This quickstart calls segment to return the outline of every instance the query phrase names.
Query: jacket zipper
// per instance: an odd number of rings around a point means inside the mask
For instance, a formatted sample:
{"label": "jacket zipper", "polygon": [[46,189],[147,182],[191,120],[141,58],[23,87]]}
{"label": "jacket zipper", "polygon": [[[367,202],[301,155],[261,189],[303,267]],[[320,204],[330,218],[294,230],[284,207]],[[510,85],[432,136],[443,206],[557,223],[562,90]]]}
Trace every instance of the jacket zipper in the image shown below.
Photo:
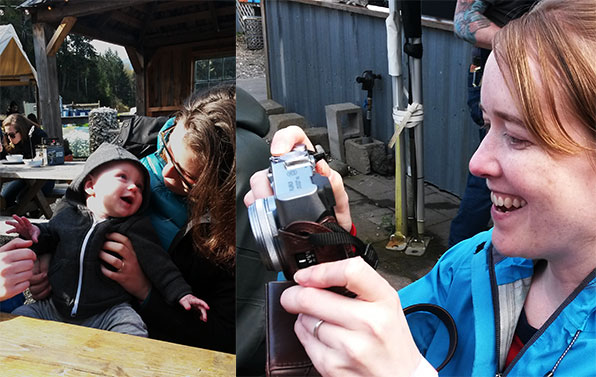
{"label": "jacket zipper", "polygon": [[501,334],[500,323],[500,315],[497,284],[493,253],[492,246],[489,250],[489,276],[491,288],[492,297],[494,314],[496,350],[497,362],[497,370],[495,374],[496,377],[501,377],[503,374],[499,371],[501,371],[500,359],[500,338]]}
{"label": "jacket zipper", "polygon": [[[569,305],[579,294],[596,276],[596,270],[595,268],[564,301],[547,320],[544,324],[531,338],[518,353],[502,374],[499,374],[499,377],[506,376],[531,345],[539,338],[558,317],[565,307]],[[559,363],[569,350],[574,343],[581,332],[579,329],[575,335],[570,344],[559,359],[554,367],[550,371],[546,372],[545,376],[552,376],[557,368]]]}
{"label": "jacket zipper", "polygon": [[97,224],[99,224],[101,221],[94,220],[92,225],[85,237],[81,249],[79,259],[79,272],[78,279],[77,290],[73,307],[71,313],[71,317],[75,317],[77,313],[78,308],[82,289],[83,273],[83,263],[86,249],[89,239]]}
{"label": "jacket zipper", "polygon": [[[497,364],[497,370],[494,377],[503,377],[508,375],[511,370],[527,350],[548,328],[558,317],[565,307],[569,305],[579,294],[596,276],[596,269],[592,271],[564,301],[537,332],[531,338],[518,353],[512,361],[503,372],[501,372],[500,351],[500,338],[501,334],[500,321],[500,315],[497,285],[493,251],[491,246],[489,253],[489,276],[491,287],[495,324],[495,333]],[[561,360],[569,350],[581,332],[579,329],[574,338],[552,369],[545,374],[552,376],[557,368]]]}

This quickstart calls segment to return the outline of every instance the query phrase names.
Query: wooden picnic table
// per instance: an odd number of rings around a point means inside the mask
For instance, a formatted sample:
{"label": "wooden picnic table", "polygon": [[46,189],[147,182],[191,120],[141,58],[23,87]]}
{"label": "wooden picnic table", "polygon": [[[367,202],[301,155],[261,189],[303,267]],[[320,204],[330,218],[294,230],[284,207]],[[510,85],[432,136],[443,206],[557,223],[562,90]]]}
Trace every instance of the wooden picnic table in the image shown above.
{"label": "wooden picnic table", "polygon": [[3,377],[22,376],[186,376],[235,376],[235,355],[181,345],[129,335],[56,322],[0,313],[0,373]]}
{"label": "wooden picnic table", "polygon": [[[22,179],[26,181],[28,189],[21,201],[15,208],[11,208],[10,212],[21,216],[25,214],[27,207],[31,202],[35,202],[37,206],[48,220],[53,214],[46,197],[41,190],[43,186],[48,180],[65,181],[71,181],[79,175],[83,170],[84,162],[78,161],[74,162],[70,161],[60,165],[33,167],[23,164],[8,164],[5,162],[0,162],[0,184],[7,180]],[[6,214],[6,207],[1,210]]]}

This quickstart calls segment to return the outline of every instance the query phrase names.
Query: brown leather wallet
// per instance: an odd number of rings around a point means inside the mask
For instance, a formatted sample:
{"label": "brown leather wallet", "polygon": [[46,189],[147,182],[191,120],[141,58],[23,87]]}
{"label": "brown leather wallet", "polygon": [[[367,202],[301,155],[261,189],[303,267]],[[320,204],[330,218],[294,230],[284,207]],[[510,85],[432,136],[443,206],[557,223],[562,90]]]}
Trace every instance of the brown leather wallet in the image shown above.
{"label": "brown leather wallet", "polygon": [[266,287],[266,302],[267,310],[266,319],[267,351],[266,370],[267,376],[321,376],[314,367],[304,348],[293,331],[297,315],[288,313],[280,304],[280,296],[285,289],[295,284],[293,281],[276,281],[274,282],[269,282]]}

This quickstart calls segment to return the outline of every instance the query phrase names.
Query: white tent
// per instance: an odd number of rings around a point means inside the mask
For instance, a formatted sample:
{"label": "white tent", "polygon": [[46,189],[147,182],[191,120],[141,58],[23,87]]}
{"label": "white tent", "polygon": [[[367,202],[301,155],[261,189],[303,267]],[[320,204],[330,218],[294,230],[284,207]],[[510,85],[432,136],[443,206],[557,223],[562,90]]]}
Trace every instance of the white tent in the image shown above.
{"label": "white tent", "polygon": [[24,51],[15,30],[13,26],[9,25],[0,25],[0,86],[14,86],[29,85],[37,81],[37,75],[35,70],[31,64]]}

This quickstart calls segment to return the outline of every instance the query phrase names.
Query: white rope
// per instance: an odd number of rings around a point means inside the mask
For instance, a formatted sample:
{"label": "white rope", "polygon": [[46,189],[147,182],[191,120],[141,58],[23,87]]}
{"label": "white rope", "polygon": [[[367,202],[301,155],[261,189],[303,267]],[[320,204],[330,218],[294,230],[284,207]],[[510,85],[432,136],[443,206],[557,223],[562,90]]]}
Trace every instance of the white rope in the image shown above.
{"label": "white rope", "polygon": [[419,103],[414,102],[414,103],[409,104],[406,110],[400,110],[396,107],[393,108],[393,118],[395,126],[395,131],[391,139],[388,144],[389,148],[393,148],[397,140],[404,128],[412,128],[422,123],[423,119],[423,105]]}

